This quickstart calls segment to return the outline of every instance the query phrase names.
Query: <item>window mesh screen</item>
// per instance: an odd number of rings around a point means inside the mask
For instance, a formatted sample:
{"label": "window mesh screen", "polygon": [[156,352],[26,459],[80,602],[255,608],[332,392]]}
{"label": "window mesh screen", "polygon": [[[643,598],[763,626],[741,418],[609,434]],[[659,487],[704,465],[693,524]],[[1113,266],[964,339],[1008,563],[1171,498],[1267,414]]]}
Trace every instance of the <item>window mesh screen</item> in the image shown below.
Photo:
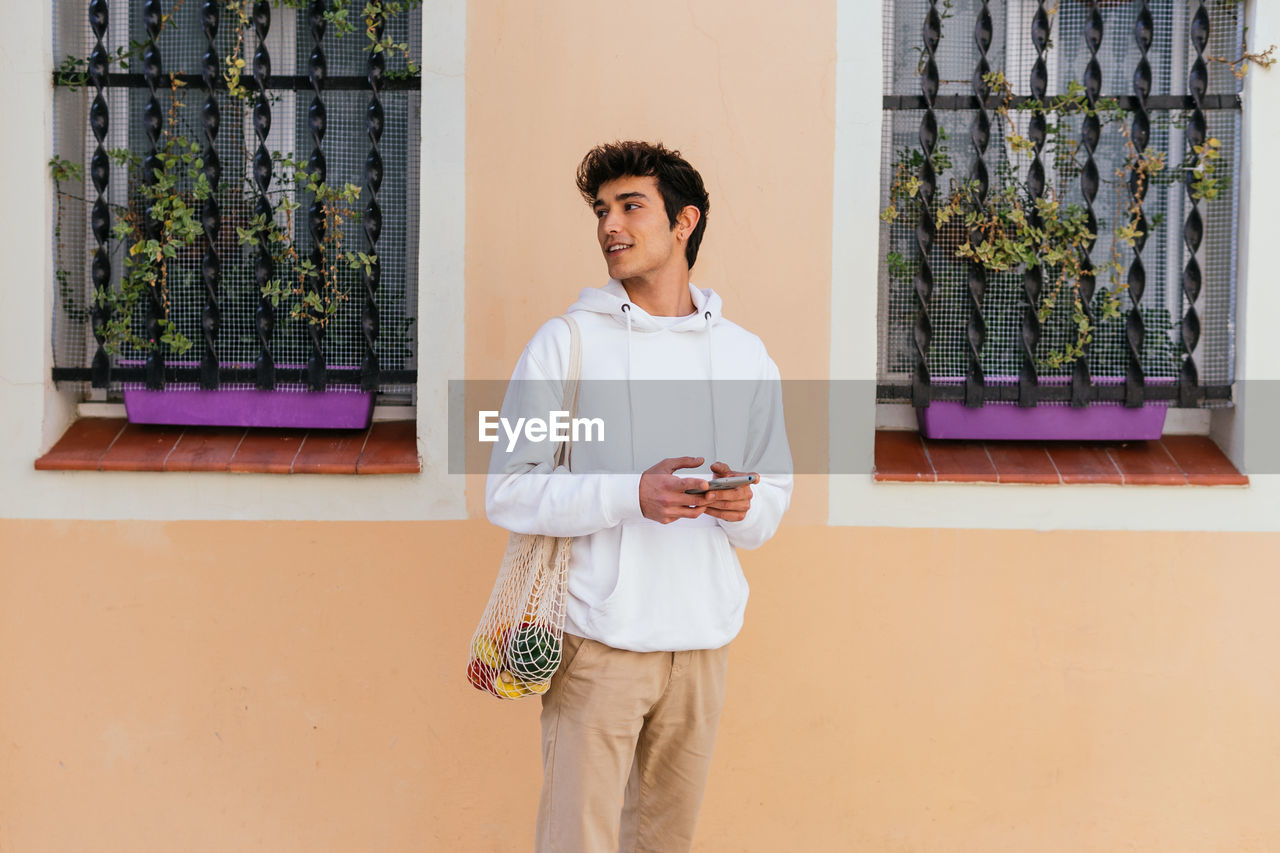
{"label": "window mesh screen", "polygon": [[[1239,109],[1205,109],[1209,136],[1220,140],[1222,156],[1216,167],[1226,186],[1216,200],[1199,202],[1206,233],[1198,256],[1205,284],[1196,305],[1202,335],[1192,355],[1202,385],[1225,385],[1233,382],[1237,199],[1240,122]],[[1189,257],[1182,233],[1188,213],[1187,190],[1175,168],[1154,175],[1142,205],[1150,227],[1142,254],[1147,284],[1139,306],[1146,330],[1141,363],[1148,380],[1173,380],[1184,357],[1179,331],[1186,308],[1181,279]],[[1087,352],[1093,377],[1124,377],[1126,364],[1125,315],[1133,306],[1125,285],[1134,250],[1113,240],[1113,227],[1128,216],[1130,155],[1125,135],[1132,113],[1104,124],[1094,157],[1102,181],[1093,205],[1098,231],[1090,256],[1096,268],[1114,259],[1120,268],[1098,274],[1094,308],[1098,317],[1104,290],[1116,291],[1121,315],[1095,324]],[[916,358],[914,277],[919,265],[915,233],[920,203],[898,204],[900,216],[881,227],[879,379],[887,384],[909,384]],[[963,378],[967,371],[968,263],[954,254],[968,231],[954,222],[938,229],[929,258],[935,278],[929,307],[933,328],[928,365],[933,378]],[[981,311],[987,329],[979,360],[989,383],[1016,379],[1022,362],[1021,325],[1027,302],[1021,265],[1008,272],[989,272]],[[886,0],[883,62],[885,95],[918,96],[924,57],[922,27],[929,8],[928,0]],[[1155,36],[1146,57],[1152,68],[1152,97],[1186,94],[1188,68],[1196,58],[1187,33],[1195,3],[1151,2]],[[1035,53],[1030,26],[1038,4],[1029,0],[992,0],[993,40],[987,56],[991,69],[1004,74],[1014,95],[1027,95]],[[973,36],[980,0],[939,1],[943,32],[935,57],[941,79],[938,96],[970,96],[979,55]],[[1141,55],[1133,30],[1142,4],[1136,0],[1097,3],[1105,26],[1097,57],[1103,72],[1101,97],[1132,95],[1133,76]],[[1049,98],[1066,94],[1083,77],[1089,54],[1083,32],[1090,5],[1082,0],[1050,2],[1051,42],[1046,54]],[[942,136],[935,150],[937,202],[943,204],[972,174],[975,152],[969,133],[977,110],[936,107],[934,111]],[[1067,150],[1079,144],[1081,114],[1049,113],[1049,124],[1060,124],[1055,155],[1054,133],[1041,156],[1046,172],[1046,194],[1065,204],[1084,204],[1079,175],[1084,152]],[[895,175],[917,173],[922,150],[919,137],[922,109],[887,109],[882,131],[881,207],[889,208]],[[985,158],[993,193],[1004,182],[1024,182],[1031,157],[1012,148],[1009,132],[1026,135],[1030,111],[1010,108],[1008,126],[991,111],[992,131]],[[1188,110],[1147,107],[1151,126],[1148,147],[1164,154],[1169,167],[1189,164],[1184,131]],[[1044,324],[1036,352],[1040,376],[1070,375],[1071,363],[1051,367],[1051,356],[1075,339],[1071,310],[1054,310]],[[1238,3],[1209,3],[1211,33],[1205,56],[1237,57],[1243,34]],[[1209,62],[1209,95],[1238,94],[1241,85],[1225,62]],[[1046,268],[1043,295],[1054,291],[1054,275]]]}
{"label": "window mesh screen", "polygon": [[[376,251],[382,270],[375,297],[380,323],[374,348],[382,371],[415,370],[419,159],[419,93],[410,87],[380,91],[385,121],[379,146],[384,174],[376,196],[383,218]],[[58,181],[55,207],[53,344],[55,368],[88,368],[96,350],[90,319],[92,293],[91,262],[97,246],[89,220],[97,192],[87,174],[97,143],[89,128],[89,110],[97,91],[81,74],[64,78],[54,95],[55,156],[83,170],[82,177]],[[214,247],[221,260],[216,358],[225,367],[252,367],[261,350],[254,318],[260,296],[253,274],[256,246],[241,245],[236,229],[250,226],[258,194],[251,172],[258,141],[252,122],[253,98],[237,99],[221,83],[215,94],[221,116],[216,146],[221,162],[221,223]],[[315,43],[304,11],[275,6],[265,46],[270,55],[272,79],[268,93],[272,124],[265,144],[275,160],[268,197],[300,260],[312,255],[308,218],[311,194],[294,186],[286,158],[306,164],[314,147],[308,118],[314,94],[309,85],[295,90],[279,78],[306,77]],[[162,5],[168,19],[157,41],[165,76],[157,92],[166,134],[179,134],[205,147],[203,112],[207,92],[199,79],[208,42],[201,21],[202,2],[180,0]],[[323,89],[327,126],[322,144],[329,186],[355,185],[363,189],[341,226],[343,251],[370,252],[361,217],[369,198],[364,168],[371,146],[365,123],[371,95],[365,84]],[[360,319],[365,295],[360,271],[341,261],[336,281],[339,309],[325,328],[322,347],[330,384],[354,383],[365,348]],[[206,300],[201,271],[206,246],[203,235],[166,264],[170,320],[195,346],[183,355],[164,350],[167,365],[196,366],[206,350],[200,321]],[[103,90],[110,117],[105,149],[126,149],[144,157],[151,145],[142,125],[150,90],[121,83]],[[110,3],[110,28],[103,40],[109,51],[136,54],[110,64],[111,74],[141,74],[138,44],[147,41],[140,3]],[[83,1],[54,5],[55,65],[88,57],[95,43]],[[369,40],[359,19],[352,32],[339,36],[330,24],[322,41],[329,77],[365,77]],[[278,306],[269,348],[278,368],[301,368],[312,353],[307,320],[291,318],[287,304]],[[221,63],[238,48],[250,74],[259,39],[251,27],[241,28],[233,4],[222,3],[220,26],[214,43]],[[112,159],[107,194],[113,226],[140,204],[137,169]],[[385,32],[394,42],[409,44],[411,58],[420,59],[420,14],[416,11],[391,19]],[[119,289],[128,244],[113,236],[108,244],[113,288]],[[117,367],[140,364],[148,353],[126,344],[112,361]],[[289,286],[297,281],[296,262],[278,262],[274,277]],[[411,397],[413,384],[382,382],[382,397]],[[406,57],[395,51],[387,56],[387,74],[404,76]],[[134,328],[140,335],[145,326],[146,300],[135,311]],[[190,84],[171,89],[170,74],[191,75]],[[192,202],[190,181],[183,177],[177,191]],[[279,390],[305,389],[305,385],[280,381]],[[300,205],[290,213],[280,205],[287,199]],[[171,382],[167,387],[198,387]],[[222,387],[251,387],[224,382]]]}

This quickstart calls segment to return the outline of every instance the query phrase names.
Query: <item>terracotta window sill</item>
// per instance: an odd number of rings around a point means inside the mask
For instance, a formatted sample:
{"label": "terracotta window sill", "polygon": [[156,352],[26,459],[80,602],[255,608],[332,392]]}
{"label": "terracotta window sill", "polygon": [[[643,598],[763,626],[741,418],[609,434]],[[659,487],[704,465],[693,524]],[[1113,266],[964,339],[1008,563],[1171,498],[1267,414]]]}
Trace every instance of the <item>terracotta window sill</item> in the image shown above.
{"label": "terracotta window sill", "polygon": [[967,482],[1045,484],[1073,484],[1245,486],[1249,482],[1209,438],[1202,436],[1167,436],[1157,441],[1115,442],[998,442],[929,440],[912,431],[877,430],[875,437],[875,480],[883,482]]}
{"label": "terracotta window sill", "polygon": [[421,469],[416,443],[416,424],[412,421],[377,421],[365,430],[308,430],[132,425],[122,418],[83,418],[73,423],[49,452],[35,461],[36,470],[151,471],[215,471],[241,473],[310,474],[393,474],[418,473]]}

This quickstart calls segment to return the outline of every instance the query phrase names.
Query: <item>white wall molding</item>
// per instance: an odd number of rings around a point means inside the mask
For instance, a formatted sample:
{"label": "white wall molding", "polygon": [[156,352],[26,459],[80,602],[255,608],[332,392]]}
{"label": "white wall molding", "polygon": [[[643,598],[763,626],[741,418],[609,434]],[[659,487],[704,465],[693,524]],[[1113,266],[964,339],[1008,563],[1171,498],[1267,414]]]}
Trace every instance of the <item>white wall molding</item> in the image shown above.
{"label": "white wall molding", "polygon": [[837,55],[835,109],[835,150],[833,176],[830,350],[829,374],[833,384],[838,380],[873,380],[840,384],[857,391],[832,395],[829,416],[830,456],[833,470],[870,470],[874,452],[875,384],[877,361],[877,323],[880,177],[879,172],[882,125],[881,3],[837,0]]}

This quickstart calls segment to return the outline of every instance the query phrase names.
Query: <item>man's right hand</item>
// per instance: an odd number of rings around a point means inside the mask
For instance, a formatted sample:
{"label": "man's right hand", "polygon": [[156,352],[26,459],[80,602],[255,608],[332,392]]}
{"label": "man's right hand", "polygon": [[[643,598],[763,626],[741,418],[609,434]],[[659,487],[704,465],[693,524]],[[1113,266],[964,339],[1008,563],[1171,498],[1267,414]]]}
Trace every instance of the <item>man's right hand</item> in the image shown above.
{"label": "man's right hand", "polygon": [[699,467],[705,460],[700,457],[676,457],[662,460],[644,472],[640,478],[639,493],[640,508],[645,517],[663,524],[667,524],[679,518],[694,518],[703,515],[710,500],[706,495],[689,495],[684,492],[688,489],[706,490],[707,480],[674,476],[674,470]]}

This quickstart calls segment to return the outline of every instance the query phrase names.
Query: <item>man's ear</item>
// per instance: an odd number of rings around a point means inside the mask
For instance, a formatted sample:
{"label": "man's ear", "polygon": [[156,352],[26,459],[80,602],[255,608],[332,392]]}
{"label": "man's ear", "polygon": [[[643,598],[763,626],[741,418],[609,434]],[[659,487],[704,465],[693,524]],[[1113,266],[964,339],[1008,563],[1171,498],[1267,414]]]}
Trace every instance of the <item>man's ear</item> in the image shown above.
{"label": "man's ear", "polygon": [[677,237],[682,240],[687,240],[695,229],[701,218],[700,210],[696,206],[686,205],[677,215],[674,228]]}

